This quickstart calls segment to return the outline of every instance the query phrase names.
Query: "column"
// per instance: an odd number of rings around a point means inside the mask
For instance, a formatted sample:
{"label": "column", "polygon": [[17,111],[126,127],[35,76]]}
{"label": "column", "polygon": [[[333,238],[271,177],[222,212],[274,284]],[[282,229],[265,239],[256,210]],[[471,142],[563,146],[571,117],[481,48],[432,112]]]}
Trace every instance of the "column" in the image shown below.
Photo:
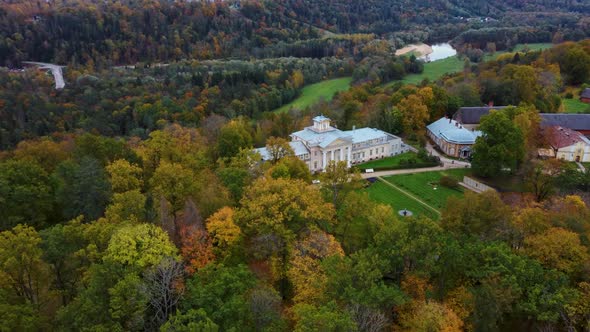
{"label": "column", "polygon": [[335,150],[330,151],[330,156],[331,154],[330,161],[334,161],[335,160],[335,156],[334,151]]}
{"label": "column", "polygon": [[351,165],[351,161],[352,157],[351,159],[352,153],[351,154],[352,146],[350,146],[346,149],[348,149],[347,162],[347,166],[349,169]]}
{"label": "column", "polygon": [[341,147],[340,150],[340,161],[344,161],[344,147]]}
{"label": "column", "polygon": [[326,166],[326,161],[327,153],[324,151],[322,151],[323,158],[322,169],[323,170],[325,171],[327,164]]}

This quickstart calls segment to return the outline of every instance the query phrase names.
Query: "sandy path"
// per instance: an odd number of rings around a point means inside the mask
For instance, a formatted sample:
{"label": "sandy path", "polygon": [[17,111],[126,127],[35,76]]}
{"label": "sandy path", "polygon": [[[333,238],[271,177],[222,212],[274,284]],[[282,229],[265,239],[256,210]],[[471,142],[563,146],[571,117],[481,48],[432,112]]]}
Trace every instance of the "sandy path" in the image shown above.
{"label": "sandy path", "polygon": [[396,50],[395,55],[398,56],[406,54],[413,52],[417,53],[416,56],[418,57],[427,55],[433,53],[433,50],[431,46],[421,43],[423,44],[414,44],[406,46],[400,49]]}

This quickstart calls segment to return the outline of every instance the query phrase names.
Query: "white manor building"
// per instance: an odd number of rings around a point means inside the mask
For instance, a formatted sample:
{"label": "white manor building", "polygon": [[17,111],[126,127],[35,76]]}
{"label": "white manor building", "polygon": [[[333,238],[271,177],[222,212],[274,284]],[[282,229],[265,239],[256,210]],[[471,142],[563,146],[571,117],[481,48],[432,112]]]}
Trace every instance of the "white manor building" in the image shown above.
{"label": "white manor building", "polygon": [[[371,128],[354,129],[349,131],[342,131],[331,126],[329,117],[318,116],[313,119],[313,125],[290,135],[292,140],[290,144],[296,156],[305,162],[312,172],[324,171],[330,161],[347,161],[347,167],[372,160],[380,159],[406,152],[408,148],[399,137],[377,129]],[[260,153],[263,160],[269,160],[270,156],[266,148],[260,148],[255,150]]]}

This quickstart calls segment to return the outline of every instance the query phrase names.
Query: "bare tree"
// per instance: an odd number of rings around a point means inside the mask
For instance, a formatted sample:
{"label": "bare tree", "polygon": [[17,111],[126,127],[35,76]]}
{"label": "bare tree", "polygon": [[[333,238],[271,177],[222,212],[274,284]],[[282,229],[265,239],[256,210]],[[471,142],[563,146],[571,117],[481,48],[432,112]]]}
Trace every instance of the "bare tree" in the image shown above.
{"label": "bare tree", "polygon": [[280,311],[281,299],[279,294],[272,289],[266,288],[257,288],[250,293],[250,308],[253,315],[257,331],[262,331],[274,321],[280,318]]}
{"label": "bare tree", "polygon": [[184,289],[182,286],[182,279],[184,271],[183,264],[171,257],[166,257],[156,266],[151,270],[146,273],[145,278],[146,287],[149,295],[149,302],[150,306],[153,310],[154,314],[153,320],[156,326],[160,326],[166,322],[170,314],[174,312],[177,304],[183,295]]}
{"label": "bare tree", "polygon": [[348,309],[360,332],[379,332],[384,330],[388,326],[389,322],[385,315],[382,312],[362,305],[356,304],[348,305]]}

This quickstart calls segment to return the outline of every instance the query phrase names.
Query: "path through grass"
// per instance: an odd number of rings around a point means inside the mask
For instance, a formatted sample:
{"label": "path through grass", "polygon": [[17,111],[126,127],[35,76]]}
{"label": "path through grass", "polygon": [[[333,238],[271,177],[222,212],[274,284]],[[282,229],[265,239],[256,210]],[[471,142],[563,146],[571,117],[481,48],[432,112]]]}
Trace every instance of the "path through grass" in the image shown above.
{"label": "path through grass", "polygon": [[445,187],[438,184],[442,176],[448,176],[456,178],[458,181],[462,181],[464,176],[472,171],[468,169],[455,169],[449,170],[433,172],[415,173],[391,176],[384,179],[406,191],[407,191],[430,206],[438,210],[442,209],[446,204],[449,197],[462,197],[464,193],[462,186],[454,189]]}
{"label": "path through grass", "polygon": [[394,187],[391,186],[382,181],[377,181],[365,189],[371,199],[379,203],[391,206],[395,213],[403,209],[407,209],[413,212],[415,216],[426,216],[433,219],[438,219],[438,214],[403,193]]}
{"label": "path through grass", "polygon": [[283,106],[275,110],[275,112],[285,112],[292,108],[303,109],[316,103],[322,99],[329,101],[333,98],[334,94],[341,91],[345,91],[349,89],[352,81],[352,77],[345,77],[336,79],[328,80],[305,86],[302,90],[301,95],[290,103]]}

